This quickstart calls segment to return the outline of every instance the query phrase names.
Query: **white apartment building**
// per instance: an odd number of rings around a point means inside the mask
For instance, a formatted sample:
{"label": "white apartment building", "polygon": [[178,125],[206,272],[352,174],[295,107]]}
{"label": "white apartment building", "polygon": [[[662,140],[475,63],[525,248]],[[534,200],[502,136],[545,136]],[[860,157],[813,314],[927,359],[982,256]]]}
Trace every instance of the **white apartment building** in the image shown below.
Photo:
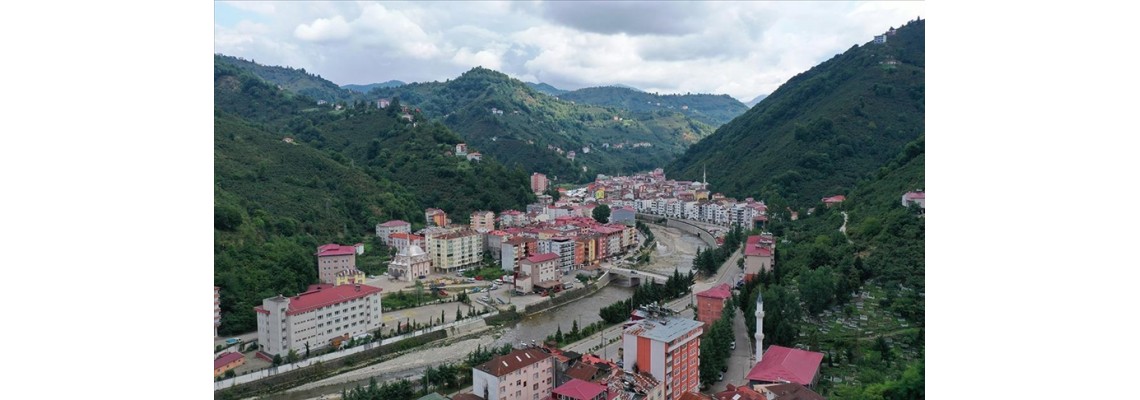
{"label": "white apartment building", "polygon": [[533,348],[512,351],[506,355],[496,357],[486,363],[472,368],[473,382],[472,393],[486,400],[538,400],[550,398],[554,385],[554,364],[553,357],[542,350]]}
{"label": "white apartment building", "polygon": [[264,299],[261,306],[254,307],[258,324],[258,342],[262,351],[270,355],[286,356],[290,349],[303,352],[307,343],[311,350],[329,345],[331,340],[337,337],[348,338],[372,333],[381,327],[381,310],[380,295],[381,289],[365,285],[342,285],[333,287],[317,287],[292,297],[279,296]]}

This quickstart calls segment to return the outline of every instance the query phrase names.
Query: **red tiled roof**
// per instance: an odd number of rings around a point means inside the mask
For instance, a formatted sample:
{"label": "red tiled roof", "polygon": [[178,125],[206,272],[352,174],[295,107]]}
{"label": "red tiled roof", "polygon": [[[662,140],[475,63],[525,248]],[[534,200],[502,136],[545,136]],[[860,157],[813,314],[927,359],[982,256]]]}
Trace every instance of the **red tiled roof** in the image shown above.
{"label": "red tiled roof", "polygon": [[327,244],[319,247],[316,254],[318,257],[346,255],[355,254],[356,251],[354,246],[344,246],[337,244]]}
{"label": "red tiled roof", "polygon": [[508,233],[504,231],[500,230],[493,230],[488,233],[488,235],[497,236],[504,236],[508,235]]}
{"label": "red tiled roof", "polygon": [[772,345],[763,355],[761,362],[757,363],[746,377],[751,381],[770,382],[781,382],[785,381],[805,385],[811,384],[818,372],[823,357],[822,353],[801,350]]}
{"label": "red tiled roof", "polygon": [[[286,315],[294,315],[314,310],[318,308],[340,303],[362,297],[381,292],[382,289],[376,287],[365,285],[342,285],[330,288],[305,292],[291,298]],[[359,290],[355,287],[359,286]]]}
{"label": "red tiled roof", "polygon": [[822,199],[821,201],[825,203],[836,203],[840,202],[845,201],[845,196],[843,195],[836,195],[838,196],[827,197]]}
{"label": "red tiled roof", "polygon": [[909,192],[905,194],[905,198],[909,200],[920,199],[924,199],[925,197],[925,193],[923,192]]}
{"label": "red tiled roof", "polygon": [[596,232],[603,234],[611,234],[620,232],[623,230],[620,228],[609,227],[602,225],[603,226],[598,226],[591,228]]}
{"label": "red tiled roof", "polygon": [[226,352],[219,357],[215,359],[214,368],[217,369],[244,357],[242,354],[235,352]]}
{"label": "red tiled roof", "polygon": [[525,261],[528,261],[532,263],[540,263],[556,259],[560,256],[556,253],[545,253],[541,254],[537,254],[526,258]]}
{"label": "red tiled roof", "polygon": [[578,400],[589,400],[606,391],[606,386],[595,383],[582,380],[575,378],[554,389],[552,393]]}
{"label": "red tiled roof", "polygon": [[399,220],[392,220],[379,225],[385,227],[392,227],[410,225],[410,223],[405,221]]}
{"label": "red tiled roof", "polygon": [[713,287],[705,291],[695,294],[699,297],[704,297],[718,299],[723,300],[731,297],[731,291],[729,285],[726,283],[720,283],[722,284]]}
{"label": "red tiled roof", "polygon": [[571,367],[566,371],[566,375],[576,379],[587,381],[591,380],[598,371],[597,367],[584,362],[580,362]]}
{"label": "red tiled roof", "polygon": [[550,355],[539,349],[531,349],[525,349],[515,350],[503,356],[499,356],[494,358],[490,361],[475,367],[475,368],[497,377],[501,377],[525,367],[542,361],[551,357]]}
{"label": "red tiled roof", "polygon": [[480,396],[470,393],[462,393],[451,396],[451,400],[485,400]]}
{"label": "red tiled roof", "polygon": [[407,233],[399,232],[397,233],[393,233],[388,236],[391,239],[405,239],[410,241],[414,241],[423,240],[425,237]]}
{"label": "red tiled roof", "polygon": [[772,256],[772,252],[769,248],[756,245],[751,245],[745,247],[745,256],[751,256],[768,257]]}

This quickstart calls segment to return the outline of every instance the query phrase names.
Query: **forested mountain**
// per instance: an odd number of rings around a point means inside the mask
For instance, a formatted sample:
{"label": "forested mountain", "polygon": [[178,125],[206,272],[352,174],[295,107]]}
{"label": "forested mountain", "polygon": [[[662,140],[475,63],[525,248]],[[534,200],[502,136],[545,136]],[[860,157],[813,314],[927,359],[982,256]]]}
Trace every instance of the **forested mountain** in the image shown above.
{"label": "forested mountain", "polygon": [[390,80],[385,82],[359,85],[360,84],[349,84],[340,86],[341,88],[364,94],[376,88],[384,88],[401,86],[407,83],[397,80]]}
{"label": "forested mountain", "polygon": [[[830,208],[817,201],[809,205],[815,212],[807,213],[801,207],[798,221],[792,221],[783,207],[773,207],[767,228],[779,238],[773,274],[761,274],[758,283],[746,285],[743,297],[752,298],[762,290],[765,310],[765,345],[805,346],[828,355],[821,371],[820,393],[830,398],[922,398],[925,308],[925,216],[916,206],[904,207],[900,199],[905,192],[925,189],[924,136],[906,145],[883,167],[860,180],[853,190],[845,193],[847,200]],[[842,319],[877,321],[875,330],[845,330],[837,327]],[[828,377],[849,376],[858,373],[858,382],[832,383]],[[753,327],[754,305],[745,304],[746,326]],[[874,298],[855,298],[858,292],[874,292]],[[838,229],[844,225],[844,212],[847,216],[846,234]]]}
{"label": "forested mountain", "polygon": [[249,72],[272,84],[277,85],[294,93],[310,97],[315,101],[322,100],[329,102],[355,102],[364,98],[360,94],[340,87],[330,81],[324,79],[317,75],[308,73],[305,69],[295,69],[290,67],[270,66],[258,64],[253,60],[248,60],[219,54],[215,54],[215,63],[225,63]]}
{"label": "forested mountain", "polygon": [[383,110],[362,102],[338,110],[328,105],[316,106],[313,99],[282,88],[228,62],[215,58],[215,284],[221,287],[223,320],[220,329],[223,334],[246,332],[257,328],[252,307],[275,294],[292,294],[317,281],[314,252],[317,245],[330,242],[346,244],[365,242],[373,251],[358,258],[358,266],[373,274],[386,258],[373,234],[375,224],[390,219],[403,219],[422,227],[424,207],[440,207],[458,219],[477,209],[520,208],[535,198],[529,191],[526,171],[507,168],[488,155],[480,163],[449,155],[460,138],[439,123],[429,123],[417,114],[404,119],[397,106]]}
{"label": "forested mountain", "polygon": [[720,126],[747,111],[748,107],[728,95],[698,94],[678,95],[674,94],[660,95],[618,86],[605,86],[579,89],[561,94],[559,98],[576,102],[603,106],[623,108],[636,112],[652,112],[660,110],[668,110],[675,111],[712,126]]}
{"label": "forested mountain", "polygon": [[847,192],[861,178],[883,166],[909,142],[924,133],[924,20],[915,20],[898,29],[884,44],[867,43],[851,49],[792,78],[769,96],[747,112],[721,127],[713,134],[696,144],[665,169],[678,179],[698,179],[703,168],[714,172],[708,178],[713,187],[729,196],[752,197],[806,204],[818,201],[821,197]]}
{"label": "forested mountain", "polygon": [[[461,135],[469,145],[510,165],[518,164],[528,171],[543,172],[565,182],[579,182],[591,179],[596,173],[615,174],[650,169],[666,163],[686,148],[712,131],[712,127],[674,111],[633,112],[617,108],[574,103],[539,93],[524,83],[501,73],[483,68],[474,68],[455,79],[444,82],[415,83],[395,88],[377,89],[368,94],[374,97],[398,98],[401,103],[415,108],[431,118],[441,118],[446,125]],[[574,161],[568,158],[570,150],[576,153]]]}
{"label": "forested mountain", "polygon": [[553,96],[558,96],[569,91],[560,89],[545,83],[540,83],[526,82],[526,85],[539,92],[547,94]]}

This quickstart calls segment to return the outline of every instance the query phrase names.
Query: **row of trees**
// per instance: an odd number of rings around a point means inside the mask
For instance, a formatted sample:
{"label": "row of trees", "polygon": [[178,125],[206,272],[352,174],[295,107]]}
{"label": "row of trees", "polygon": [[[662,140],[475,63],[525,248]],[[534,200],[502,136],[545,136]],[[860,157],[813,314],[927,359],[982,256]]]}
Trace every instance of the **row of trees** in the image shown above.
{"label": "row of trees", "polygon": [[367,387],[358,386],[351,390],[342,390],[342,400],[411,400],[438,390],[456,390],[472,383],[472,367],[488,362],[495,356],[508,354],[513,348],[508,344],[496,348],[478,346],[476,350],[468,354],[462,362],[456,363],[445,363],[434,366],[428,366],[423,373],[423,377],[419,380],[418,385],[408,380],[388,381],[381,385],[377,384],[375,378],[371,378]]}
{"label": "row of trees", "polygon": [[694,277],[693,273],[684,276],[676,269],[671,277],[667,279],[665,285],[657,285],[650,283],[639,286],[635,290],[633,296],[629,299],[616,302],[599,310],[599,314],[605,323],[614,324],[628,320],[633,310],[641,306],[658,302],[662,302],[679,298],[690,292]]}
{"label": "row of trees", "polygon": [[601,331],[607,327],[607,321],[599,321],[586,325],[584,329],[580,329],[577,320],[574,320],[570,331],[564,334],[559,324],[555,333],[547,336],[546,341],[555,343],[560,346],[573,343]]}
{"label": "row of trees", "polygon": [[693,261],[693,270],[699,271],[708,276],[715,275],[721,266],[740,246],[744,242],[746,233],[739,225],[732,227],[726,234],[723,245],[718,248],[702,251],[699,249]]}

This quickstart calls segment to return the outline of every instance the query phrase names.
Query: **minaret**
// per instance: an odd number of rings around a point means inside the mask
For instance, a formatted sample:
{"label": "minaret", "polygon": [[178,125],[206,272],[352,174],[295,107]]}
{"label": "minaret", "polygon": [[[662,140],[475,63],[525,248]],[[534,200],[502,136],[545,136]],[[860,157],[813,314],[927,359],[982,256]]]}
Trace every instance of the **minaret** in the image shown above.
{"label": "minaret", "polygon": [[707,172],[705,167],[703,164],[702,169],[702,173],[703,177],[702,181],[704,185],[705,188],[707,188]]}
{"label": "minaret", "polygon": [[761,289],[757,287],[758,293],[756,300],[755,321],[756,328],[754,338],[755,336],[755,364],[758,364],[762,360],[763,352],[763,320],[764,314],[762,298],[762,294],[758,292]]}

